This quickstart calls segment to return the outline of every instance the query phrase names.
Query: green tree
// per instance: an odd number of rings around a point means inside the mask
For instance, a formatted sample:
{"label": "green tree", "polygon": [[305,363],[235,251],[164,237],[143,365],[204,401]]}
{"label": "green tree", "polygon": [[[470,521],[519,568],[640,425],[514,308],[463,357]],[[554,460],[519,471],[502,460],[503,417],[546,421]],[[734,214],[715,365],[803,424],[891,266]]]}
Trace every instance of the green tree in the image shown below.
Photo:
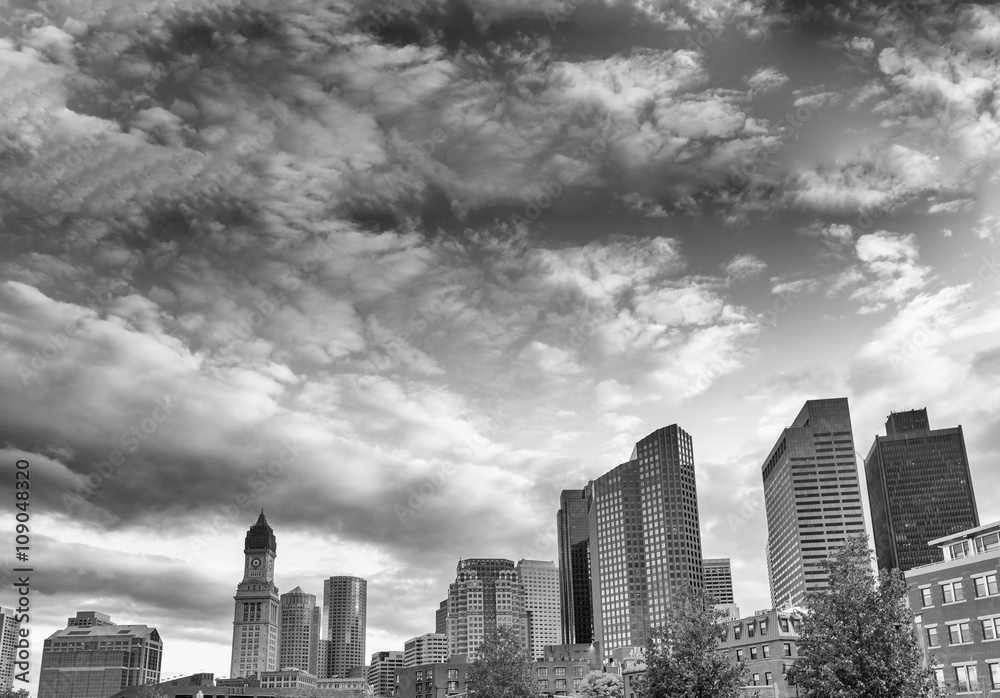
{"label": "green tree", "polygon": [[645,659],[647,667],[645,675],[637,684],[638,698],[737,698],[746,682],[746,666],[744,662],[735,663],[719,650],[721,633],[728,614],[713,609],[709,596],[692,591],[673,598],[665,627],[655,630],[647,645]]}
{"label": "green tree", "polygon": [[616,674],[591,671],[585,677],[576,693],[581,698],[623,698],[624,692],[624,686],[621,677]]}
{"label": "green tree", "polygon": [[824,561],[822,567],[829,575],[829,589],[808,594],[798,644],[799,658],[791,670],[801,698],[927,698],[940,695],[932,673],[923,669],[921,653],[912,629],[913,615],[905,604],[906,584],[898,570],[883,571],[876,580],[871,567],[872,553],[864,536],[855,536],[848,539],[830,560]]}
{"label": "green tree", "polygon": [[536,694],[532,672],[531,661],[522,647],[520,639],[513,630],[500,626],[487,635],[486,639],[479,649],[479,656],[469,667],[466,680],[469,698],[535,698]]}
{"label": "green tree", "polygon": [[0,698],[31,698],[29,691],[23,688],[15,689],[9,689],[0,691]]}

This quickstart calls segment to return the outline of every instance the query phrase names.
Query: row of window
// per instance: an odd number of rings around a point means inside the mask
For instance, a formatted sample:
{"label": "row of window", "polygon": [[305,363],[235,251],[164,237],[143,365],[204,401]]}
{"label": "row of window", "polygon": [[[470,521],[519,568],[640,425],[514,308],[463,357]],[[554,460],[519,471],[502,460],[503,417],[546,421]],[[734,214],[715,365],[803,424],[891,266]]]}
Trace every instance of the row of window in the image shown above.
{"label": "row of window", "polygon": [[[554,679],[554,689],[567,689],[567,683],[566,679]],[[537,679],[537,686],[539,690],[547,690],[549,686],[549,681],[546,679]],[[579,689],[582,685],[582,679],[577,678],[573,680],[573,689]]]}
{"label": "row of window", "polygon": [[[758,621],[752,620],[747,621],[746,625],[748,638],[755,637],[758,626],[760,636],[766,636],[768,633],[768,623],[767,619],[762,619]],[[789,633],[790,627],[789,617],[778,616],[778,621],[781,632]],[[736,640],[742,639],[743,622],[733,626],[734,638]]]}
{"label": "row of window", "polygon": [[[981,690],[977,667],[975,664],[952,666],[953,676],[953,684],[959,693],[976,692]],[[1000,661],[988,664],[989,679],[988,684],[989,690],[1000,690]],[[935,673],[938,685],[943,687],[948,683],[944,667],[935,668]]]}
{"label": "row of window", "polygon": [[[969,643],[973,641],[971,633],[970,621],[961,621],[946,625],[950,645],[956,645]],[[995,640],[1000,639],[1000,618],[980,619],[983,640]],[[939,627],[933,626],[926,629],[928,644],[930,648],[940,647]]]}
{"label": "row of window", "polygon": [[[997,595],[1000,591],[996,572],[972,578],[976,598],[981,598]],[[940,596],[942,603],[947,604],[960,602],[966,599],[963,580],[956,580],[939,584]],[[933,596],[931,587],[920,588],[922,608],[934,606]]]}
{"label": "row of window", "polygon": [[[770,645],[761,645],[759,652],[757,646],[752,646],[748,648],[749,654],[749,660],[753,661],[759,658],[766,659],[770,658]],[[793,651],[791,643],[783,643],[783,657],[793,657]],[[748,657],[743,648],[736,649],[736,657],[737,661],[742,661]]]}

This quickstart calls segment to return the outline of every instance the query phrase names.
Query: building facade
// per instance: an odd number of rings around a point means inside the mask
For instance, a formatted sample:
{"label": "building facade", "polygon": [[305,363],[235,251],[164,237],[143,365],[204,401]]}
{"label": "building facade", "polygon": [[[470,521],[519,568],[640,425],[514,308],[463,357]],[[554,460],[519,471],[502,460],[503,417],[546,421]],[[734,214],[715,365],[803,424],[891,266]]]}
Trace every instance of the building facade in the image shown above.
{"label": "building facade", "polygon": [[629,460],[588,485],[592,601],[595,636],[606,655],[619,646],[644,646],[653,628],[661,626],[667,617],[671,601],[677,594],[690,590],[700,591],[705,588],[692,438],[676,424],[658,430],[637,442]]}
{"label": "building facade", "polygon": [[[303,694],[316,696],[319,691],[327,698],[374,698],[366,680],[357,679],[315,680],[314,684],[305,672],[296,670],[292,672],[263,672],[262,676],[268,683],[300,683],[296,686],[288,685],[263,687],[260,677],[245,677],[241,679],[220,679],[216,681],[212,673],[201,673],[161,683],[156,686],[156,692],[167,698],[300,698]],[[142,694],[137,686],[114,693],[110,698],[140,698]]]}
{"label": "building facade", "polygon": [[519,580],[524,590],[528,630],[529,657],[535,660],[542,659],[545,645],[562,645],[560,601],[559,572],[554,562],[521,559],[517,564],[516,569]]}
{"label": "building facade", "polygon": [[702,561],[705,581],[705,591],[713,597],[717,605],[727,605],[735,603],[734,597],[731,566],[730,558],[707,558]]}
{"label": "building facade", "polygon": [[593,627],[590,569],[590,539],[587,489],[563,490],[560,496],[560,508],[557,514],[557,530],[559,555],[560,608],[563,642],[570,644],[584,644],[594,642]]}
{"label": "building facade", "polygon": [[448,696],[466,693],[466,678],[469,665],[465,656],[456,656],[443,663],[422,664],[396,670],[396,690],[395,695],[399,698],[444,698]]}
{"label": "building facade", "polygon": [[447,635],[448,600],[446,599],[441,601],[438,608],[435,613],[435,629],[434,634],[438,634]]}
{"label": "building facade", "polygon": [[320,669],[320,678],[348,677],[351,671],[364,666],[366,632],[367,580],[351,576],[333,576],[324,581],[324,589],[323,624],[328,642],[326,667]]}
{"label": "building facade", "polygon": [[317,687],[317,677],[312,673],[296,668],[291,668],[270,672],[261,672],[259,682],[260,688],[271,689],[305,689]]}
{"label": "building facade", "polygon": [[807,401],[790,427],[785,428],[762,465],[768,535],[767,556],[772,602],[775,607],[801,604],[807,593],[825,589],[830,579],[820,566],[849,536],[866,534],[848,402],[846,398]]}
{"label": "building facade", "polygon": [[380,651],[372,654],[370,663],[367,672],[367,680],[372,689],[375,696],[389,697],[395,694],[396,670],[404,667],[404,652],[396,651]]}
{"label": "building facade", "polygon": [[469,661],[474,661],[478,656],[478,651],[485,638],[498,627],[510,627],[521,641],[522,648],[527,652],[529,648],[529,642],[524,588],[520,582],[513,561],[505,559],[468,559],[458,561],[456,580],[449,586],[448,609],[448,655],[466,655]]}
{"label": "building facade", "polygon": [[238,677],[254,675],[278,669],[280,625],[280,600],[277,588],[274,584],[274,562],[276,555],[276,538],[262,510],[257,522],[251,526],[245,538],[244,555],[244,577],[237,587],[233,627],[233,638],[230,677]]}
{"label": "building facade", "polygon": [[1000,566],[1000,521],[950,535],[930,542],[938,554],[940,561],[905,571],[909,605],[915,615],[914,626],[926,666],[934,671],[940,685],[947,686],[954,692],[984,695],[992,691],[1000,691],[1000,588],[997,583]]}
{"label": "building facade", "polygon": [[930,430],[926,408],[890,414],[886,422],[886,436],[877,436],[865,460],[865,467],[878,568],[905,570],[939,561],[938,549],[928,545],[930,541],[980,525],[962,427]]}
{"label": "building facade", "polygon": [[437,633],[429,633],[406,640],[404,644],[403,661],[403,667],[411,667],[419,665],[445,662],[449,658],[447,634]]}
{"label": "building facade", "polygon": [[787,673],[798,657],[797,643],[802,615],[798,609],[777,610],[758,611],[753,617],[729,621],[725,625],[725,636],[718,647],[734,664],[745,660],[748,672],[748,683],[743,689],[744,698],[793,698],[797,695],[794,683],[790,683]]}
{"label": "building facade", "polygon": [[72,627],[81,628],[99,626],[106,626],[115,625],[107,614],[94,611],[78,611],[75,617],[67,619],[67,627]]}
{"label": "building facade", "polygon": [[157,630],[143,625],[101,625],[71,626],[53,633],[44,642],[39,678],[38,698],[105,698],[127,687],[159,682],[162,660],[163,644]]}
{"label": "building facade", "polygon": [[293,668],[298,669],[318,677],[318,647],[321,619],[321,612],[314,595],[306,592],[299,587],[280,596],[280,627],[278,667],[283,670]]}
{"label": "building facade", "polygon": [[0,689],[7,691],[12,691],[14,675],[14,664],[17,650],[16,646],[19,636],[20,624],[17,619],[17,614],[12,608],[0,607]]}

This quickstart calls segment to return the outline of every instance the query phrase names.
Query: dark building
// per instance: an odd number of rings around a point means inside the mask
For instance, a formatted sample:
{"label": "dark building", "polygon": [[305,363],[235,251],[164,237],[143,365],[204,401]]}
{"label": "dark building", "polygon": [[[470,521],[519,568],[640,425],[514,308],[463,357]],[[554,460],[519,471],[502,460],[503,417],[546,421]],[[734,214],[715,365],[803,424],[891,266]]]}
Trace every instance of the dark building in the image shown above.
{"label": "dark building", "polygon": [[807,401],[790,427],[785,428],[763,462],[762,471],[768,532],[767,557],[772,603],[776,607],[801,603],[809,592],[825,589],[830,579],[820,566],[849,536],[866,534],[848,401],[844,398]]}
{"label": "dark building", "polygon": [[735,604],[730,558],[707,558],[702,561],[705,581],[705,589],[715,600],[715,604]]}
{"label": "dark building", "polygon": [[652,630],[665,623],[672,599],[678,594],[692,588],[701,591],[704,587],[700,530],[692,439],[677,424],[656,430],[636,443],[629,460],[589,484],[587,488],[589,510],[592,598],[595,640],[600,642],[605,657],[610,657],[615,649],[626,646],[644,646]]}
{"label": "dark building", "polygon": [[325,666],[320,666],[320,679],[348,677],[361,668],[360,676],[364,676],[364,659],[366,635],[367,580],[351,576],[333,576],[324,581],[323,623],[328,641]]}
{"label": "dark building", "polygon": [[441,601],[438,608],[435,613],[435,634],[440,634],[447,635],[448,600],[447,597],[445,600]]}
{"label": "dark building", "polygon": [[865,466],[875,545],[879,568],[907,570],[937,561],[940,555],[928,542],[953,533],[980,526],[962,427],[930,430],[926,409],[891,413],[886,422],[886,436],[877,436],[865,461]]}
{"label": "dark building", "polygon": [[560,497],[560,508],[557,514],[561,619],[563,642],[567,644],[590,644],[593,640],[593,627],[589,549],[589,530],[588,507],[586,490],[564,490]]}
{"label": "dark building", "polygon": [[399,698],[445,698],[452,694],[466,694],[466,676],[469,666],[466,655],[453,655],[448,662],[426,664],[396,669],[396,690],[395,695]]}
{"label": "dark building", "polygon": [[948,685],[959,694],[994,695],[1000,690],[1000,590],[998,586],[998,557],[1000,553],[1000,521],[940,538],[930,542],[939,561],[905,571],[909,604],[915,615],[914,626],[924,659],[924,666],[933,670],[940,686]]}

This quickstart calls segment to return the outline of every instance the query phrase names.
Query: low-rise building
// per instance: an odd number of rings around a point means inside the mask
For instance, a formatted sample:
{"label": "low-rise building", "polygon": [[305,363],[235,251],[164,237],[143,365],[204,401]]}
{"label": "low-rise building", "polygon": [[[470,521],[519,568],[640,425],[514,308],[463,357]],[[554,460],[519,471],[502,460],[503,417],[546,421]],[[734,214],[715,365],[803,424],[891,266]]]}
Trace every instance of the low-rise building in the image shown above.
{"label": "low-rise building", "polygon": [[313,674],[297,668],[288,668],[275,671],[262,672],[260,676],[260,688],[318,688],[317,677]]}
{"label": "low-rise building", "polygon": [[[156,692],[167,698],[374,698],[366,680],[344,679],[317,680],[317,685],[281,686],[264,687],[259,684],[274,678],[283,673],[292,674],[293,670],[283,672],[262,672],[261,679],[250,677],[239,679],[220,679],[215,682],[213,673],[201,673],[156,684]],[[129,687],[110,696],[110,698],[139,698],[140,687]],[[307,683],[308,677],[298,677]]]}
{"label": "low-rise building", "polygon": [[447,662],[431,663],[404,667],[396,670],[396,688],[395,695],[399,698],[445,698],[450,695],[466,693],[466,676],[469,665],[466,655],[453,655]]}
{"label": "low-rise building", "polygon": [[748,671],[748,681],[743,690],[743,696],[765,698],[794,698],[796,692],[794,684],[789,683],[787,673],[798,657],[797,642],[801,619],[801,610],[793,608],[778,610],[774,609],[759,611],[749,618],[726,621],[724,625],[725,632],[718,649],[734,662],[746,661]]}
{"label": "low-rise building", "polygon": [[1000,588],[997,583],[1000,566],[1000,521],[933,540],[928,544],[940,548],[942,561],[906,570],[905,578],[909,587],[908,600],[914,615],[915,632],[924,657],[924,665],[935,672],[939,684],[949,686],[959,693],[1000,691]]}

